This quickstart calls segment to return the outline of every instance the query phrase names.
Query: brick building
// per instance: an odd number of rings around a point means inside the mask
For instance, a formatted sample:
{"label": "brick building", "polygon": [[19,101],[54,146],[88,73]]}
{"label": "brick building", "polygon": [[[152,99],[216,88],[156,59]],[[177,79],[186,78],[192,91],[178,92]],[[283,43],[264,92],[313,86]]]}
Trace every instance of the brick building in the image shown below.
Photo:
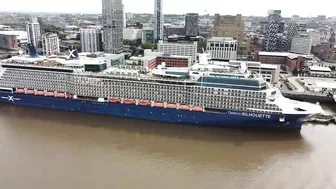
{"label": "brick building", "polygon": [[298,70],[302,66],[307,56],[293,53],[281,52],[258,52],[256,55],[256,61],[266,64],[284,65],[291,69],[297,68]]}

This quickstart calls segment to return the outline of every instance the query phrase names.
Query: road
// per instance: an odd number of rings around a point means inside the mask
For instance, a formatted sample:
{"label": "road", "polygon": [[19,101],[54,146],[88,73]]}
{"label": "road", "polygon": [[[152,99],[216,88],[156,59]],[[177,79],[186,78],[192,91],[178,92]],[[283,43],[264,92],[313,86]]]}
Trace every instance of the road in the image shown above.
{"label": "road", "polygon": [[300,92],[305,92],[305,89],[299,84],[297,80],[299,77],[293,76],[291,77],[289,77],[287,78],[289,82],[297,88],[297,90],[295,91]]}

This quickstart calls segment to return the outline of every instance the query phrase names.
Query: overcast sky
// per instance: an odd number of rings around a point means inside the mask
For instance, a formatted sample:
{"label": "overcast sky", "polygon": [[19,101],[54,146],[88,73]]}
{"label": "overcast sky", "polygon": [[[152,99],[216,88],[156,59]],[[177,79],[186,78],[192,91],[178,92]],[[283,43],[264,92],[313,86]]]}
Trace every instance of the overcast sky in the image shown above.
{"label": "overcast sky", "polygon": [[[336,11],[335,0],[321,0],[317,1],[307,0],[257,0],[163,0],[164,12],[166,14],[176,13],[181,14],[188,12],[195,12],[201,14],[207,13],[212,14],[216,13],[225,14],[236,14],[240,13],[244,15],[248,15],[267,16],[267,9],[278,9],[282,10],[282,16],[292,16],[293,14],[297,14],[301,16],[315,16],[319,15],[336,16]],[[0,0],[0,11],[4,11],[9,12],[13,11],[28,12],[63,12],[72,13],[76,12],[91,13],[101,13],[101,0]],[[126,12],[141,13],[154,13],[154,0],[123,0],[123,4],[125,5]]]}

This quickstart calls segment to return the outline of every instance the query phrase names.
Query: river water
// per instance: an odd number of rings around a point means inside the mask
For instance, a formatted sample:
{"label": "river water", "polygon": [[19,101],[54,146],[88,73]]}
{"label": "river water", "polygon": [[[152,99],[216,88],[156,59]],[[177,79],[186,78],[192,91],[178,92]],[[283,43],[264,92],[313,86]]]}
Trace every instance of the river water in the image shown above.
{"label": "river water", "polygon": [[6,189],[98,189],[102,188],[143,189],[153,188],[168,189],[270,189],[336,189],[336,126],[328,126],[307,124],[303,126],[301,133],[270,133],[239,130],[179,125],[112,117],[25,107],[18,107],[0,104],[0,187]]}

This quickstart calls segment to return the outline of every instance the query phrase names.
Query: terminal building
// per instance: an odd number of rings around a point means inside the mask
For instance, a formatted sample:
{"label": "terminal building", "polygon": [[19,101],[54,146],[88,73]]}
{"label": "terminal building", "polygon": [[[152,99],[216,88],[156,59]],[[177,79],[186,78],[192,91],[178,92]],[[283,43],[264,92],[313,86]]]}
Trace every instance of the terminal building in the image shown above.
{"label": "terminal building", "polygon": [[320,77],[330,76],[331,74],[331,69],[328,67],[313,66],[309,66],[308,68],[308,72],[310,76],[322,76]]}

